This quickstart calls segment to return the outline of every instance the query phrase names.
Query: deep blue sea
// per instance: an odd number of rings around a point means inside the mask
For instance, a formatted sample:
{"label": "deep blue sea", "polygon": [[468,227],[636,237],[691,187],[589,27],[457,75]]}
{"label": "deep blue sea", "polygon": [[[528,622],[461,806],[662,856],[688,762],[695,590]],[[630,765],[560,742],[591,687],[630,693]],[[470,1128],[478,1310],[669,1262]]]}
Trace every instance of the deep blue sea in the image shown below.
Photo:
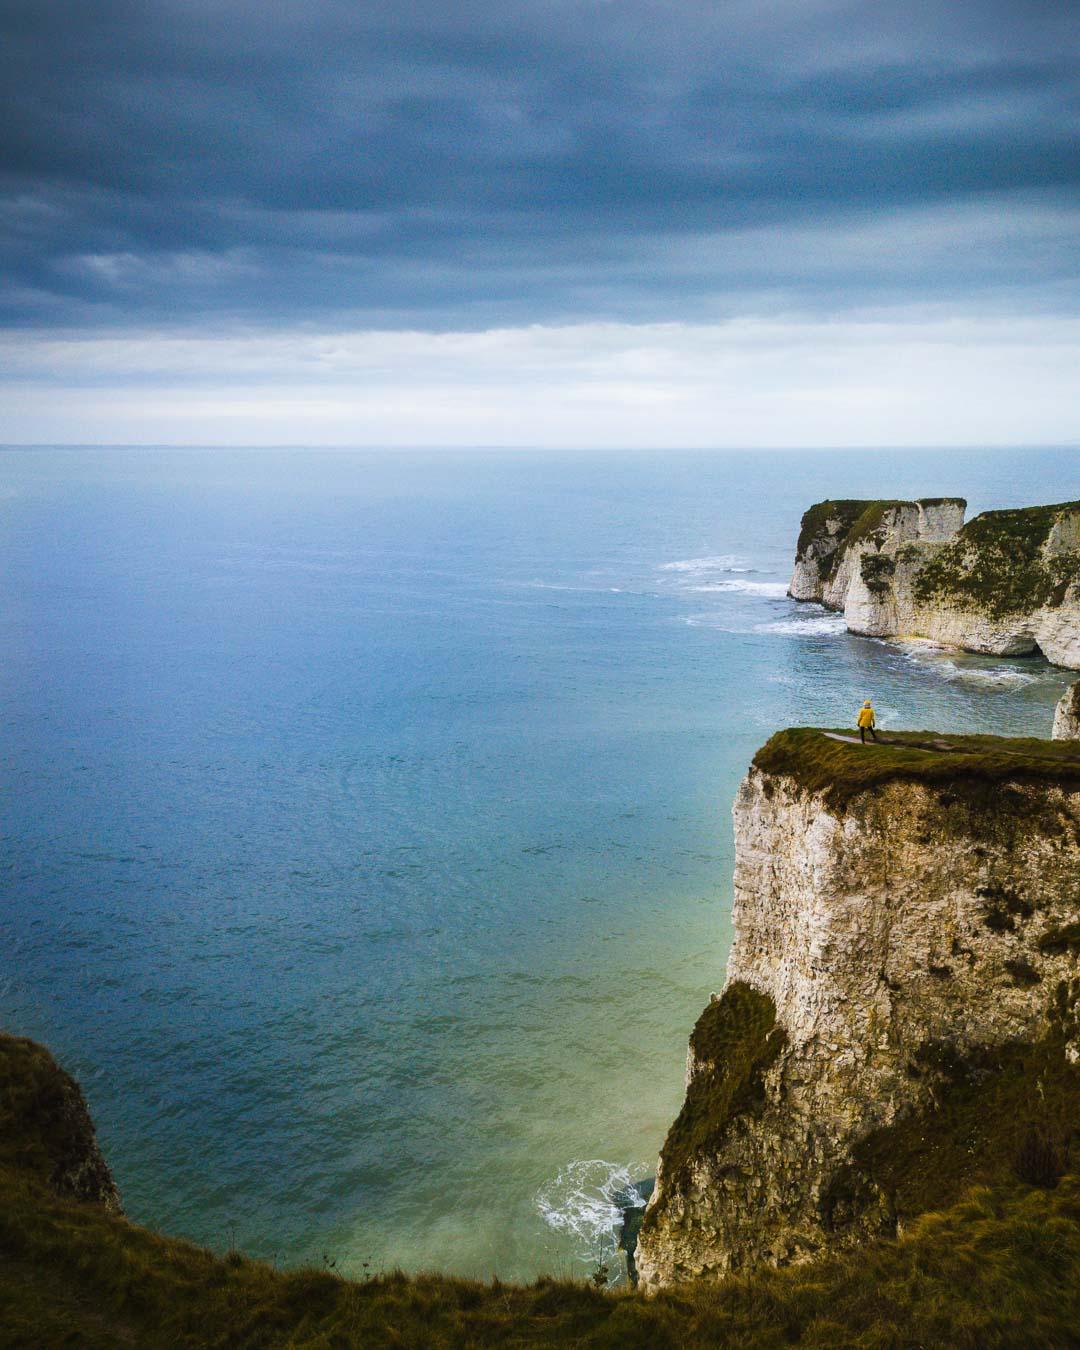
{"label": "deep blue sea", "polygon": [[689,1027],[722,979],[730,932],[732,795],[756,747],[784,724],[847,722],[870,695],[884,725],[1046,735],[1067,676],[1038,659],[994,660],[847,636],[837,617],[784,598],[801,511],[824,496],[967,495],[972,510],[1080,498],[1077,451],[996,453],[506,454],[11,449],[0,455],[0,762],[3,777],[0,1026],[44,1040],[83,1083],[130,1216],[221,1249],[233,1245],[285,1264],[329,1258],[348,1271],[431,1268],[505,1278],[586,1271],[610,1240],[612,1180],[648,1175],[681,1098]]}

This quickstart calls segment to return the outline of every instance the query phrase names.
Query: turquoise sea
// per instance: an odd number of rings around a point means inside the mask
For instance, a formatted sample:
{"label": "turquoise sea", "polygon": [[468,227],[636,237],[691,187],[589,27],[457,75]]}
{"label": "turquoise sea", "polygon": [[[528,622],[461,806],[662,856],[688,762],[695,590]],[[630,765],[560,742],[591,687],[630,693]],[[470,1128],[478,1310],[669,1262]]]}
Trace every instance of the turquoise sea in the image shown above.
{"label": "turquoise sea", "polygon": [[83,1083],[130,1216],[221,1249],[234,1245],[285,1264],[330,1259],[347,1271],[429,1268],[508,1278],[587,1271],[611,1245],[612,1186],[648,1173],[681,1099],[687,1032],[723,976],[730,931],[732,795],[756,747],[784,724],[847,721],[870,695],[884,725],[1049,735],[1053,706],[1070,677],[1037,659],[992,660],[847,636],[837,617],[784,598],[802,509],[825,496],[967,495],[972,510],[1080,498],[1076,450],[1013,452],[550,454],[50,449],[0,453],[0,767],[3,777],[0,1026],[44,1040]]}

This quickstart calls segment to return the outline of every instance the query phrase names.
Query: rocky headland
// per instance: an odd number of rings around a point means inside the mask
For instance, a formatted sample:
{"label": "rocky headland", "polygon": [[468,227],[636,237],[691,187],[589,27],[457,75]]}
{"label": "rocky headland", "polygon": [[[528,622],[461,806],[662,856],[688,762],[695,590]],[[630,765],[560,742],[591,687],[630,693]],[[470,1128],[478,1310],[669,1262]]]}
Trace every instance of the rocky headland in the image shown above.
{"label": "rocky headland", "polygon": [[956,497],[913,500],[836,500],[814,504],[803,516],[789,593],[795,600],[814,601],[844,614],[850,632],[879,637],[915,636],[971,652],[1015,657],[1041,651],[1052,664],[1080,670],[1080,502],[984,513],[964,524],[965,501]]}
{"label": "rocky headland", "polygon": [[1053,1185],[1067,1168],[1080,1108],[1080,744],[1069,742],[891,733],[882,745],[864,749],[811,728],[779,732],[759,752],[737,796],[734,933],[725,986],[704,1011],[690,1038],[685,1103],[665,1142],[635,1255],[643,1287],[818,1260],[872,1239],[901,1235],[918,1214],[952,1203],[973,1183]]}

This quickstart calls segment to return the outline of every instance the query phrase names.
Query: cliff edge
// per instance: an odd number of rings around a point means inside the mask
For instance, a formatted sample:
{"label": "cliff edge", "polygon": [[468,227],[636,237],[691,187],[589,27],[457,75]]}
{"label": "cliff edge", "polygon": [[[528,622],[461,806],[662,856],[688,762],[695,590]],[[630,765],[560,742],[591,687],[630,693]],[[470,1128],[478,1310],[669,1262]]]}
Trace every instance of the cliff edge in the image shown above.
{"label": "cliff edge", "polygon": [[865,749],[805,727],[777,734],[759,752],[737,796],[734,937],[724,990],[710,1002],[690,1037],[685,1103],[664,1144],[635,1259],[646,1289],[700,1276],[799,1263],[845,1250],[872,1237],[895,1236],[919,1213],[951,1203],[971,1183],[1010,1181],[1052,1185],[1066,1167],[1080,1103],[1080,744],[907,733]]}
{"label": "cliff edge", "polygon": [[984,513],[963,524],[964,500],[951,498],[914,501],[825,501],[804,513],[789,593],[794,599],[816,601],[844,614],[849,631],[870,636],[915,636],[983,654],[1017,656],[1041,651],[1052,664],[1080,670],[1080,502]]}
{"label": "cliff edge", "polygon": [[14,1168],[45,1183],[57,1195],[94,1203],[115,1214],[121,1213],[120,1198],[109,1169],[99,1149],[93,1124],[82,1093],[76,1081],[58,1066],[48,1051],[34,1042],[0,1033],[0,1167]]}

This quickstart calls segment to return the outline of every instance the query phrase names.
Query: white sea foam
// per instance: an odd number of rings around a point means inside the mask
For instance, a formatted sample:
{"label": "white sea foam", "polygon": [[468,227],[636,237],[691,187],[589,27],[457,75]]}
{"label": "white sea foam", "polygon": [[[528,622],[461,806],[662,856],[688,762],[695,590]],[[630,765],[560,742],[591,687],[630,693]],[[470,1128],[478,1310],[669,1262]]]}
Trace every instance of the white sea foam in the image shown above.
{"label": "white sea foam", "polygon": [[990,690],[1005,690],[1021,688],[1043,682],[1052,677],[1046,669],[1022,669],[1010,664],[978,665],[973,660],[955,656],[955,649],[946,648],[927,640],[908,638],[896,643],[906,660],[945,681],[972,685]]}
{"label": "white sea foam", "polygon": [[674,561],[660,565],[658,570],[690,574],[730,571],[743,571],[752,570],[745,567],[745,560],[736,555],[725,554],[691,559]]}
{"label": "white sea foam", "polygon": [[537,1210],[550,1228],[574,1238],[575,1254],[580,1260],[594,1263],[599,1259],[610,1259],[617,1249],[617,1232],[622,1220],[622,1211],[616,1203],[616,1196],[630,1188],[641,1171],[633,1172],[629,1167],[601,1160],[572,1161],[536,1193]]}
{"label": "white sea foam", "polygon": [[758,582],[739,580],[727,580],[696,585],[686,588],[695,593],[736,593],[765,596],[771,598],[784,598],[787,592],[787,584],[782,582]]}
{"label": "white sea foam", "polygon": [[1039,682],[1039,675],[1008,667],[994,668],[965,667],[950,660],[943,660],[934,662],[919,662],[925,667],[936,668],[938,674],[947,680],[973,684],[989,688],[1013,688],[1022,687]]}
{"label": "white sea foam", "polygon": [[747,634],[755,630],[743,624],[733,623],[730,617],[714,612],[710,613],[698,613],[681,616],[681,620],[686,626],[707,628],[731,634]]}
{"label": "white sea foam", "polygon": [[805,618],[799,618],[756,624],[754,632],[773,633],[797,637],[834,636],[843,634],[847,631],[843,615],[828,614]]}

